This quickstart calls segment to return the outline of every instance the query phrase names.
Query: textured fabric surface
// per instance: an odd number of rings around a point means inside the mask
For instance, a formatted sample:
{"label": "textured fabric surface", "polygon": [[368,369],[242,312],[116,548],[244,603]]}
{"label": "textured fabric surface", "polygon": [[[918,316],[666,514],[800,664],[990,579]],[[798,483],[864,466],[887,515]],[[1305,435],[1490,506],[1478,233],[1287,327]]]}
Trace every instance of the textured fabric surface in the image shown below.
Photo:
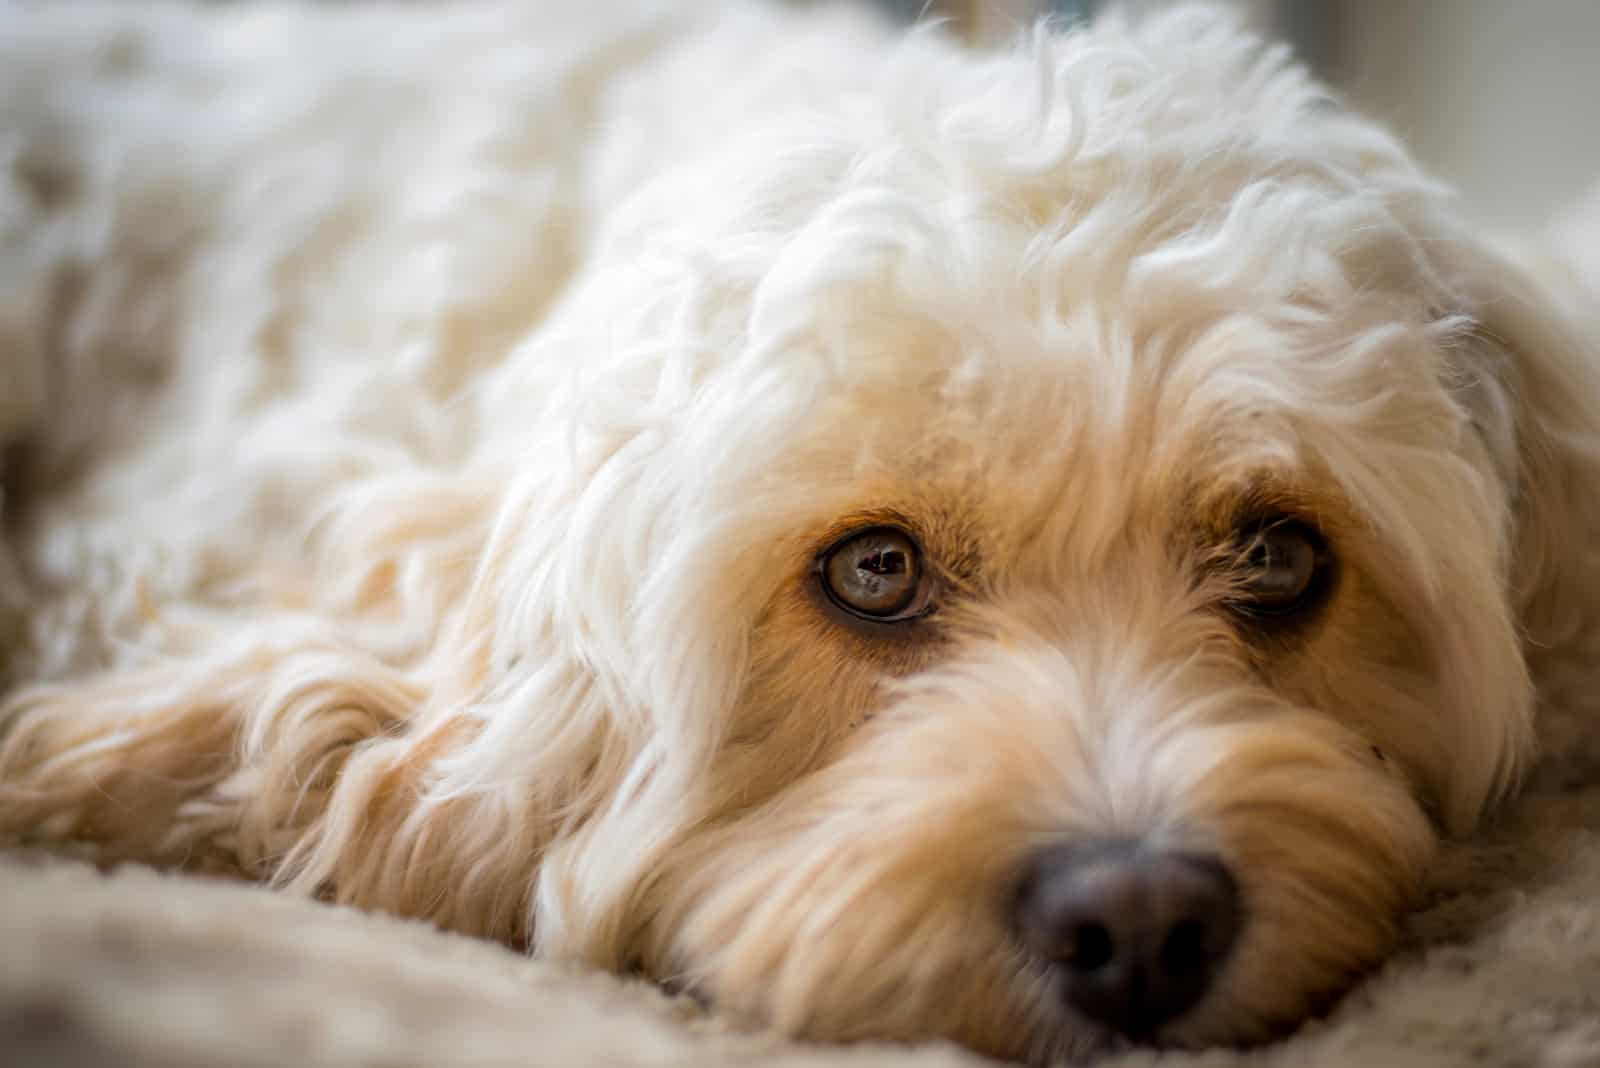
{"label": "textured fabric surface", "polygon": [[[825,1048],[730,1030],[683,998],[670,998],[643,982],[567,970],[421,925],[283,897],[255,888],[124,868],[106,877],[78,864],[15,856],[0,864],[0,1060],[7,1064],[172,1066],[247,1065],[353,1066],[612,1065],[954,1066],[987,1063],[948,1046]],[[1562,758],[1548,763],[1528,793],[1476,842],[1450,850],[1438,870],[1431,903],[1411,918],[1406,946],[1388,966],[1298,1035],[1262,1050],[1120,1055],[1111,1064],[1339,1066],[1420,1065],[1600,1065],[1600,786],[1592,785],[1593,757],[1574,741]]]}

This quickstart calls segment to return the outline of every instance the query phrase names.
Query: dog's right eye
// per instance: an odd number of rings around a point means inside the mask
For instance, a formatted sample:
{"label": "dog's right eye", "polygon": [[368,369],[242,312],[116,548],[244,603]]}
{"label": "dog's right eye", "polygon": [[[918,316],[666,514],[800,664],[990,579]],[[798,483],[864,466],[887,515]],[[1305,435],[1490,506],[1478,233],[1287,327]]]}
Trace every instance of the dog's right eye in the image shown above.
{"label": "dog's right eye", "polygon": [[832,546],[819,559],[817,572],[824,591],[835,605],[854,616],[878,622],[896,622],[921,616],[929,609],[931,585],[926,574],[919,548],[907,533],[891,527],[875,527],[849,535]]}

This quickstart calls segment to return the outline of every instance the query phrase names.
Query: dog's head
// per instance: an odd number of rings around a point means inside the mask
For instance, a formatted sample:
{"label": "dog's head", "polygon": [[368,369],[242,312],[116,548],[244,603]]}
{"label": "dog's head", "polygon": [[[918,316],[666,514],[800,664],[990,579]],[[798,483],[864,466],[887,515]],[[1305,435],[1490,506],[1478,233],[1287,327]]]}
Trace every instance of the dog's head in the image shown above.
{"label": "dog's head", "polygon": [[[992,1052],[1041,1056],[1090,1050],[1120,1034],[1175,1045],[1251,1039],[1310,1011],[1383,954],[1443,830],[1464,830],[1514,781],[1530,747],[1531,688],[1517,628],[1562,504],[1537,482],[1520,414],[1552,378],[1513,359],[1497,319],[1539,321],[1390,137],[1338,108],[1280,55],[1202,11],[1134,27],[1112,25],[976,60],[930,36],[916,38],[844,109],[736,142],[721,160],[664,180],[621,213],[597,269],[517,371],[580,420],[550,445],[577,465],[538,461],[521,501],[565,500],[562,524],[508,525],[496,647],[508,658],[502,704],[565,702],[589,710],[488,732],[477,755],[503,769],[587,768],[541,871],[534,924],[545,944],[643,968],[798,1033],[834,1038],[946,1035]],[[585,353],[569,390],[542,370],[562,344]],[[528,397],[508,384],[499,419]]]}

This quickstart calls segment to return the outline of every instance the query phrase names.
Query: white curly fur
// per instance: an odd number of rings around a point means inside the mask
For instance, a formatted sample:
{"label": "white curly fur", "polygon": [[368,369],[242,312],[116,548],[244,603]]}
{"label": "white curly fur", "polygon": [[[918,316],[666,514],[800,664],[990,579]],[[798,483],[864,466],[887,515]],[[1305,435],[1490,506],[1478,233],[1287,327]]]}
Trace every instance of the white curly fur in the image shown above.
{"label": "white curly fur", "polygon": [[[1594,350],[1524,271],[1493,250],[1384,131],[1340,108],[1284,56],[1207,8],[1030,39],[998,55],[971,55],[930,29],[900,39],[854,11],[660,3],[342,9],[15,4],[0,11],[0,429],[9,442],[0,635],[15,690],[0,712],[0,833],[92,843],[100,854],[227,871],[693,987],[735,1014],[821,1038],[948,1036],[990,1052],[1042,1058],[1101,1047],[1107,1030],[1075,1014],[1005,926],[1002,902],[1022,857],[1048,841],[1114,834],[1219,851],[1240,878],[1250,922],[1208,997],[1153,1037],[1173,1045],[1248,1040],[1301,1017],[1381,956],[1442,831],[1463,832],[1514,783],[1531,750],[1534,678],[1573,677],[1595,649],[1600,424]],[[1341,558],[1340,580],[1322,618],[1296,640],[1258,641],[1221,610],[1203,559],[1252,503],[1286,508],[1317,522]],[[843,529],[891,518],[918,531],[947,588],[935,617],[908,637],[843,627],[815,595],[811,561]]]}

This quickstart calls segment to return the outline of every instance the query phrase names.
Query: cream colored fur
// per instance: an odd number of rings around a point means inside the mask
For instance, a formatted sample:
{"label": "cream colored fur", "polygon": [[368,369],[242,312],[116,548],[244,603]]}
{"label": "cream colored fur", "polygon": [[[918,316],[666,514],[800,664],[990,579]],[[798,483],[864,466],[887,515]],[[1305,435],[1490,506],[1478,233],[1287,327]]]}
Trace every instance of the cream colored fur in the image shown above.
{"label": "cream colored fur", "polygon": [[[801,15],[752,4],[549,4],[433,10],[30,6],[0,8],[0,357],[7,375],[8,664],[18,688],[0,713],[0,828],[16,840],[90,842],[100,855],[230,872],[693,988],[736,1017],[822,1038],[947,1036],[988,1052],[1040,1058],[1101,1048],[1111,1036],[1072,1013],[1006,930],[1001,903],[1027,851],[1056,839],[1113,834],[1221,852],[1242,882],[1251,919],[1217,988],[1157,1037],[1183,1045],[1256,1039],[1305,1016],[1384,955],[1444,833],[1464,833],[1515,784],[1532,751],[1535,696],[1589,685],[1600,574],[1595,349],[1534,274],[1493,249],[1385,132],[1341,110],[1283,56],[1205,8],[1061,37],[1042,31],[1005,54],[972,57],[930,30],[903,40],[847,9]],[[1342,560],[1338,592],[1304,641],[1261,645],[1229,621],[1202,563],[1251,501],[1314,517]],[[912,639],[859,634],[821,611],[809,567],[842,529],[892,518],[918,530],[948,585],[935,625]]]}

